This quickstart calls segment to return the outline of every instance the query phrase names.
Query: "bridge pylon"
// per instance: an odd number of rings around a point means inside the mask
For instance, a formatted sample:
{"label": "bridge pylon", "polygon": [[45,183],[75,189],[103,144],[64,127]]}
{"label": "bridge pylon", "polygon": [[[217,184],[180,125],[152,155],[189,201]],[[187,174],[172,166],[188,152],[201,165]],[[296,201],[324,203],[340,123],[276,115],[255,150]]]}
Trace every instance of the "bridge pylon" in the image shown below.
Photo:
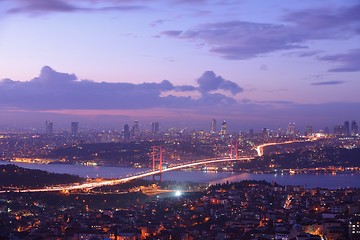
{"label": "bridge pylon", "polygon": [[239,159],[238,150],[238,143],[236,140],[235,143],[231,140],[230,143],[229,148],[230,146],[230,155],[229,155],[231,159],[234,158],[238,160]]}
{"label": "bridge pylon", "polygon": [[[162,179],[163,161],[163,153],[162,146],[152,146],[152,171],[155,171],[159,170],[160,172],[159,174],[160,178],[159,180],[161,183]],[[153,180],[155,180],[155,175],[153,175]],[[158,166],[157,164],[158,162]]]}

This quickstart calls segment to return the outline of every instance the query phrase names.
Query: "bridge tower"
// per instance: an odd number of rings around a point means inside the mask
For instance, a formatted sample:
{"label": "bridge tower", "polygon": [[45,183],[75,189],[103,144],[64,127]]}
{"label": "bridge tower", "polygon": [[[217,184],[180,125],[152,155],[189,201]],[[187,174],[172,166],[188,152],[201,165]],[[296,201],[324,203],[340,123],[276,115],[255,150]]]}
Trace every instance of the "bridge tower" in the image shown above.
{"label": "bridge tower", "polygon": [[258,156],[261,156],[259,157],[263,156],[264,152],[263,151],[263,147],[259,146],[258,145],[255,149],[257,152]]}
{"label": "bridge tower", "polygon": [[[162,181],[162,177],[163,161],[163,151],[161,146],[152,146],[152,171],[160,170],[159,171],[161,172],[159,174],[160,178],[160,182]],[[155,180],[155,175],[153,175],[153,180]],[[158,166],[157,164],[158,162]]]}
{"label": "bridge tower", "polygon": [[233,139],[230,140],[230,146],[229,144],[230,150],[230,157],[231,159],[234,158],[238,160],[239,159],[238,152],[238,143],[236,140],[235,143],[231,140]]}

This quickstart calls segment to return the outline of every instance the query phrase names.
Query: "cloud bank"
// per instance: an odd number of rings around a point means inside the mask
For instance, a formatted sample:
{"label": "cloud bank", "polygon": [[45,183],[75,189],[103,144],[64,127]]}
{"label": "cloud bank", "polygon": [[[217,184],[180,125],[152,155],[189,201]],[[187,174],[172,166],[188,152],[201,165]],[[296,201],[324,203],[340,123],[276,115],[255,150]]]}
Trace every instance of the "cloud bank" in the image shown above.
{"label": "cloud bank", "polygon": [[[166,79],[159,83],[144,83],[140,84],[122,83],[95,82],[87,80],[78,80],[75,74],[62,73],[58,72],[47,66],[43,67],[39,76],[27,82],[15,81],[9,79],[5,79],[0,82],[0,105],[12,108],[38,110],[75,109],[140,109],[161,107],[170,108],[187,108],[193,106],[201,106],[210,103],[215,106],[220,104],[234,102],[233,99],[219,93],[210,93],[214,90],[227,90],[234,94],[241,92],[243,90],[236,83],[222,78],[211,71],[205,72],[198,80],[199,86],[190,86],[186,85],[176,86]],[[170,91],[181,92],[200,92],[202,97],[195,99],[190,97],[169,95],[165,96],[161,93]]]}
{"label": "cloud bank", "polygon": [[[217,54],[226,59],[236,60],[253,58],[274,52],[284,50],[307,49],[309,42],[314,40],[337,39],[347,39],[360,34],[359,26],[360,22],[360,4],[339,8],[327,8],[309,9],[291,12],[283,16],[284,24],[259,23],[236,20],[232,21],[207,23],[199,25],[187,30],[171,29],[161,32],[161,35],[178,39],[194,42],[208,48],[210,52]],[[354,63],[351,55],[345,61],[346,67],[333,69],[333,71],[353,71],[353,67],[359,64],[356,60]],[[333,60],[326,57],[320,60]],[[347,68],[348,64],[352,67]],[[315,54],[311,52],[310,56]]]}
{"label": "cloud bank", "polygon": [[[142,84],[98,82],[77,79],[76,74],[62,73],[58,72],[45,65],[38,76],[27,82],[5,79],[0,82],[0,126],[6,121],[20,124],[39,123],[49,119],[69,122],[75,119],[82,122],[91,121],[99,125],[109,122],[118,123],[120,119],[131,121],[135,119],[157,121],[165,121],[186,126],[193,126],[200,122],[203,124],[209,122],[212,118],[225,119],[232,125],[231,129],[242,129],[286,126],[290,120],[305,125],[311,124],[322,127],[329,122],[335,124],[341,123],[347,119],[360,119],[360,115],[353,110],[360,108],[360,103],[299,104],[294,102],[284,101],[255,102],[250,99],[239,100],[244,89],[234,82],[217,75],[211,71],[207,71],[194,81],[194,85],[174,85],[168,79],[158,83],[140,83]],[[344,83],[340,81],[325,81],[312,84],[316,85],[334,85]],[[229,92],[225,96],[222,92]],[[190,95],[198,95],[194,98]]]}

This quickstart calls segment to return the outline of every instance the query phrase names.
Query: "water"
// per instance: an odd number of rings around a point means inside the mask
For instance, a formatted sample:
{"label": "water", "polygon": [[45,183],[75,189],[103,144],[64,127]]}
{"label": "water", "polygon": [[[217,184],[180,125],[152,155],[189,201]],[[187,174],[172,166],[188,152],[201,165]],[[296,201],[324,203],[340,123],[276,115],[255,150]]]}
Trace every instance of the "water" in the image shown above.
{"label": "water", "polygon": [[[179,171],[172,171],[170,172],[163,173],[163,180],[169,180],[181,182],[189,181],[193,182],[210,183],[214,184],[216,183],[235,182],[245,180],[264,180],[270,182],[276,182],[281,185],[302,185],[308,188],[322,187],[323,188],[331,188],[360,187],[360,174],[339,174],[335,175],[327,174],[298,174],[294,175],[282,174],[264,174],[242,173],[220,172]],[[126,167],[88,166],[76,165],[54,164],[40,164],[12,163],[18,166],[26,168],[43,170],[56,173],[65,173],[78,175],[82,177],[92,177],[115,178],[125,177],[129,174],[132,174],[148,170],[149,169],[141,169]],[[10,164],[7,162],[0,162],[0,164]]]}
{"label": "water", "polygon": [[270,182],[276,182],[281,185],[301,185],[307,188],[315,188],[317,187],[334,189],[337,188],[355,187],[360,188],[360,174],[338,174],[334,175],[330,174],[298,174],[292,175],[286,174],[282,175],[276,174],[257,174],[243,173],[241,174],[237,174],[221,180],[221,183],[228,181],[229,182],[234,182],[244,180],[264,180]]}

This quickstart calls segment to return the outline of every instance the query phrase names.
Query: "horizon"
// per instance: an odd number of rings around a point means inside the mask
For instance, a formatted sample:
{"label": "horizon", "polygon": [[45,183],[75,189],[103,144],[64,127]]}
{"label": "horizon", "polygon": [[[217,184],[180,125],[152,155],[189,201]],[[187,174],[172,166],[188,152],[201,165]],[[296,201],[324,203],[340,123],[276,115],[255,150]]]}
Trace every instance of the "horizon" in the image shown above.
{"label": "horizon", "polygon": [[[134,126],[134,122],[137,121],[139,125],[140,132],[151,131],[151,126],[153,122],[158,122],[160,127],[160,132],[165,132],[171,130],[171,129],[193,131],[200,131],[211,132],[212,122],[213,119],[206,123],[201,123],[189,125],[185,123],[179,124],[178,122],[174,124],[170,122],[149,121],[142,122],[137,120],[120,122],[103,125],[100,123],[93,123],[76,121],[79,125],[79,131],[87,131],[91,130],[104,131],[123,131],[124,126],[128,125],[130,128]],[[261,133],[263,129],[267,129],[271,131],[277,131],[286,132],[289,125],[294,123],[296,131],[302,134],[307,131],[307,127],[310,127],[315,134],[324,131],[327,127],[330,133],[334,133],[334,129],[339,126],[344,126],[345,122],[349,122],[351,128],[352,122],[355,122],[358,127],[358,122],[355,120],[346,120],[333,125],[325,125],[322,127],[318,127],[310,124],[304,125],[298,125],[294,122],[289,122],[285,125],[256,127],[238,127],[237,123],[215,119],[217,127],[217,132],[220,132],[221,124],[224,121],[227,123],[227,128],[229,133],[248,133],[251,129],[255,133]],[[40,122],[36,125],[31,126],[7,125],[0,125],[0,131],[8,131],[10,132],[15,131],[39,133],[46,131],[45,123],[50,122],[53,124],[53,129],[54,133],[71,132],[71,123],[75,121],[66,122],[58,122],[47,119],[47,120],[41,123]]]}

